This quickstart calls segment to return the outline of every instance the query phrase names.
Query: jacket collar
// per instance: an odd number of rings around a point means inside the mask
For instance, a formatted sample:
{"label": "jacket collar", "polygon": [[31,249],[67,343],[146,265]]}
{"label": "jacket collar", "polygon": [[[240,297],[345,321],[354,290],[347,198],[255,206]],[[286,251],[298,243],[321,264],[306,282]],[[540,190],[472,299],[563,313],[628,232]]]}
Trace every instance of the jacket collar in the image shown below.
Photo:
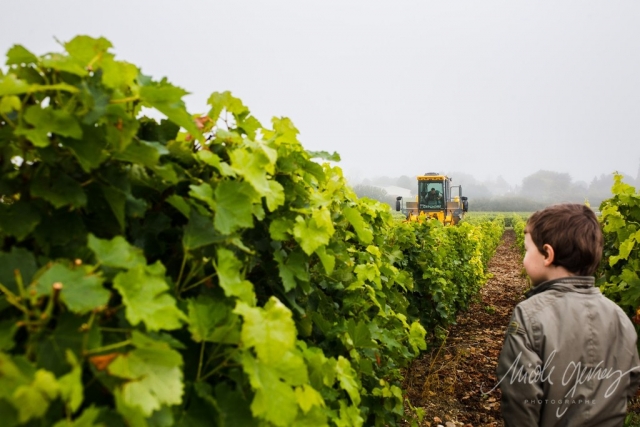
{"label": "jacket collar", "polygon": [[529,298],[535,295],[551,289],[558,290],[564,292],[573,292],[589,294],[600,293],[600,289],[595,287],[595,279],[591,276],[569,276],[562,278],[546,281],[538,285],[526,292],[526,297]]}

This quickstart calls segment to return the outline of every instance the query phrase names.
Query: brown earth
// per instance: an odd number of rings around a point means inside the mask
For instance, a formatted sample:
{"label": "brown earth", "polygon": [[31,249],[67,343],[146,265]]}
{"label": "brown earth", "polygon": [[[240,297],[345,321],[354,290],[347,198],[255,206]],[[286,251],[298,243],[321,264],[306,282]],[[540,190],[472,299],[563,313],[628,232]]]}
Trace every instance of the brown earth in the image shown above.
{"label": "brown earth", "polygon": [[412,406],[423,409],[425,413],[421,426],[436,426],[440,424],[447,427],[462,426],[470,427],[491,426],[503,426],[500,414],[500,390],[496,389],[487,394],[497,383],[495,371],[506,328],[515,305],[524,298],[523,294],[529,288],[528,281],[522,273],[521,255],[517,247],[513,230],[508,230],[504,233],[502,241],[489,265],[489,271],[492,275],[481,291],[477,302],[472,303],[469,310],[458,315],[456,324],[449,329],[446,340],[440,345],[434,345],[430,351],[414,362],[407,372],[404,387]]}

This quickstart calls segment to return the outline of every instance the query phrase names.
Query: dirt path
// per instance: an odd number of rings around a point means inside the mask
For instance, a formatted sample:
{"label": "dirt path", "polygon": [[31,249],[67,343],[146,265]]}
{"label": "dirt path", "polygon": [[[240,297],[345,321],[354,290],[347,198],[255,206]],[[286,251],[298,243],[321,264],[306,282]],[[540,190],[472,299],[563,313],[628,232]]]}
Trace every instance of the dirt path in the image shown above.
{"label": "dirt path", "polygon": [[515,245],[515,235],[513,230],[506,230],[502,241],[489,265],[489,270],[493,275],[482,289],[480,295],[481,301],[472,304],[468,311],[458,315],[457,324],[450,328],[447,340],[438,348],[433,348],[431,352],[415,362],[406,375],[405,388],[412,406],[424,408],[426,415],[422,425],[434,427],[438,425],[475,427],[486,426],[503,426],[500,415],[500,393],[498,389],[483,397],[481,390],[488,392],[496,385],[495,371],[504,336],[512,311],[516,304],[523,299],[523,294],[528,288],[527,280],[522,276],[521,256]]}

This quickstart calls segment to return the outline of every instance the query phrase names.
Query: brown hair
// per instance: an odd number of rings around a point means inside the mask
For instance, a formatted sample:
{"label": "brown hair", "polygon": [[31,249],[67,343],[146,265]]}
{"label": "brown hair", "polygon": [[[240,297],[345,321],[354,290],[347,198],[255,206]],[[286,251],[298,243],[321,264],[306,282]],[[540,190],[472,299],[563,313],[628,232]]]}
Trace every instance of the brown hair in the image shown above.
{"label": "brown hair", "polygon": [[546,256],[546,252],[542,247],[548,243],[554,250],[554,265],[562,266],[572,273],[584,276],[593,275],[597,269],[602,256],[603,244],[603,235],[596,216],[590,208],[584,205],[576,204],[561,204],[551,206],[536,212],[529,217],[524,233],[529,233],[533,242],[539,251]]}

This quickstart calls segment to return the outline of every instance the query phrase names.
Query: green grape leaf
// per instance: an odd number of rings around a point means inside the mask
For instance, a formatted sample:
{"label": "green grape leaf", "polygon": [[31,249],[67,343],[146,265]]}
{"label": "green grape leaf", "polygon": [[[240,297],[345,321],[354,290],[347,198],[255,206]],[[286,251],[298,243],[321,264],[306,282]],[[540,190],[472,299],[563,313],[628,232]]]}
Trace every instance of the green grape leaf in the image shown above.
{"label": "green grape leaf", "polygon": [[60,392],[59,385],[54,376],[50,372],[43,370],[39,370],[35,372],[33,380],[30,384],[18,386],[14,392],[11,400],[18,411],[18,420],[23,423],[33,418],[41,418],[46,412],[50,403],[57,398]]}
{"label": "green grape leaf", "polygon": [[0,230],[6,234],[16,237],[20,242],[33,231],[40,222],[41,218],[40,214],[34,204],[20,200],[10,205],[0,204]]}
{"label": "green grape leaf", "polygon": [[75,36],[71,41],[65,43],[64,46],[69,55],[80,63],[86,66],[102,58],[112,45],[108,40],[102,37],[97,39],[84,35]]}
{"label": "green grape leaf", "polygon": [[381,283],[380,272],[376,264],[368,263],[364,264],[359,264],[355,267],[354,272],[356,275],[359,283],[353,283],[357,285],[364,283],[367,280],[376,284],[378,288],[381,288]]}
{"label": "green grape leaf", "polygon": [[272,296],[267,303],[264,308],[252,307],[242,302],[238,302],[235,312],[244,318],[241,334],[242,343],[247,347],[254,347],[260,360],[268,364],[275,364],[290,350],[294,348],[296,337],[296,328],[292,316],[291,311],[276,298]]}
{"label": "green grape leaf", "polygon": [[324,151],[314,151],[306,150],[307,154],[308,154],[310,159],[318,158],[329,161],[338,162],[341,160],[339,155],[337,152],[331,153]]}
{"label": "green grape leaf", "polygon": [[38,62],[38,57],[21,45],[13,45],[7,53],[7,58],[6,65],[13,65],[30,64]]}
{"label": "green grape leaf", "polygon": [[293,421],[296,417],[298,410],[298,406],[296,395],[291,386],[281,381],[275,368],[256,359],[249,352],[244,352],[242,356],[242,362],[243,369],[248,376],[252,387],[255,391],[254,399],[251,405],[251,410],[254,416],[262,418],[277,426],[291,426]]}
{"label": "green grape leaf", "polygon": [[12,349],[15,346],[14,337],[15,334],[18,329],[16,321],[11,319],[8,319],[0,321],[0,351],[7,351]]}
{"label": "green grape leaf", "polygon": [[217,250],[217,264],[213,264],[217,272],[220,286],[228,297],[235,296],[240,300],[250,305],[255,305],[255,294],[253,286],[250,281],[244,280],[241,271],[243,265],[241,261],[237,259],[233,252],[223,248]]}
{"label": "green grape leaf", "polygon": [[[228,384],[221,382],[215,386],[215,398],[220,417],[220,427],[234,427],[239,426],[254,427],[258,427],[258,421],[252,416],[250,408],[250,402],[247,401],[248,396],[241,391],[232,389]],[[207,423],[202,427],[208,427],[211,423]]]}
{"label": "green grape leaf", "polygon": [[26,82],[17,78],[14,74],[9,73],[4,76],[0,76],[0,96],[17,95],[29,92],[31,86]]}
{"label": "green grape leaf", "polygon": [[87,318],[80,317],[66,311],[58,315],[55,329],[50,333],[43,336],[38,346],[36,357],[37,366],[52,372],[57,376],[65,375],[69,370],[69,363],[67,357],[67,350],[72,351],[77,357],[81,357],[83,350],[90,350],[101,346],[102,340],[100,332],[97,323],[93,323],[90,329],[86,332],[84,324]]}
{"label": "green grape leaf", "polygon": [[5,114],[11,113],[13,111],[19,111],[22,107],[22,105],[19,97],[12,95],[0,97],[0,113]]}
{"label": "green grape leaf", "polygon": [[80,416],[73,420],[63,419],[57,422],[53,427],[107,427],[102,423],[97,423],[97,420],[102,412],[94,406],[90,406],[84,410]]}
{"label": "green grape leaf", "polygon": [[230,234],[241,228],[253,228],[252,200],[245,183],[234,181],[222,181],[217,187],[215,191],[216,213],[214,220],[215,228],[223,234]]}
{"label": "green grape leaf", "polygon": [[18,422],[24,423],[34,418],[40,418],[46,413],[50,404],[59,394],[59,386],[54,376],[49,372],[42,369],[35,371],[34,367],[25,359],[20,357],[12,358],[4,353],[0,353],[0,397],[5,399],[17,410]]}
{"label": "green grape leaf", "polygon": [[110,267],[128,269],[146,265],[146,260],[142,250],[129,244],[122,236],[117,236],[110,240],[96,238],[93,234],[89,234],[87,245],[95,254],[98,261],[103,265]]}
{"label": "green grape leaf", "polygon": [[308,383],[309,379],[307,367],[300,351],[294,349],[284,353],[281,359],[276,363],[273,366],[277,372],[279,377],[288,384],[294,386],[300,386]]}
{"label": "green grape leaf", "polygon": [[168,330],[178,329],[186,318],[185,314],[177,308],[175,299],[168,293],[169,287],[164,277],[165,269],[159,261],[155,264],[148,267],[139,265],[117,275],[113,281],[113,286],[121,295],[126,308],[125,315],[128,321],[134,326],[140,323],[144,323],[149,331]]}
{"label": "green grape leaf", "polygon": [[360,322],[356,323],[354,319],[349,319],[347,322],[347,331],[354,347],[359,348],[376,348],[378,347],[372,339],[371,334],[367,326],[364,322]]}
{"label": "green grape leaf", "polygon": [[59,263],[55,263],[40,276],[35,285],[38,295],[51,295],[55,283],[61,284],[60,298],[66,304],[70,311],[80,314],[86,313],[98,307],[107,305],[111,293],[103,287],[103,278],[91,272],[92,268],[89,266],[82,266],[73,270]]}
{"label": "green grape leaf", "polygon": [[161,156],[169,153],[168,149],[164,146],[156,142],[150,142],[139,140],[133,140],[122,152],[115,153],[114,158],[121,160],[130,162],[133,164],[140,164],[151,168],[158,165]]}
{"label": "green grape leaf", "polygon": [[222,111],[225,110],[237,117],[238,116],[248,113],[248,109],[243,104],[241,100],[231,95],[231,92],[227,91],[221,93],[217,92],[212,93],[207,102],[212,107],[208,114],[215,124],[216,123]]}
{"label": "green grape leaf", "polygon": [[215,243],[219,243],[225,240],[225,237],[214,229],[213,220],[210,216],[201,215],[196,209],[193,209],[189,216],[189,221],[185,227],[183,238],[183,243],[185,250],[192,250]]}
{"label": "green grape leaf", "polygon": [[315,253],[318,255],[325,270],[328,275],[332,274],[335,267],[336,260],[335,256],[328,253],[325,246],[321,246],[316,249]]}
{"label": "green grape leaf", "polygon": [[224,176],[234,176],[236,175],[234,171],[230,165],[220,159],[220,157],[210,151],[202,149],[204,150],[200,150],[196,153],[196,157],[203,162],[213,167],[217,170]]}
{"label": "green grape leaf", "polygon": [[282,206],[285,202],[285,196],[284,189],[281,184],[276,181],[271,180],[268,182],[269,190],[265,195],[267,207],[269,211],[274,212],[278,207]]}
{"label": "green grape leaf", "polygon": [[116,61],[111,57],[107,55],[102,62],[103,77],[102,80],[105,86],[115,89],[125,89],[135,85],[135,81],[139,73],[139,69],[135,65],[122,61]]}
{"label": "green grape leaf", "polygon": [[242,129],[247,135],[250,139],[255,139],[256,135],[256,131],[262,127],[259,121],[255,117],[251,116],[247,116],[238,120],[237,124],[238,128]]}
{"label": "green grape leaf", "polygon": [[293,230],[294,238],[300,245],[307,255],[311,255],[318,247],[328,244],[331,237],[335,232],[329,211],[325,209],[313,210],[312,217],[305,220],[302,216],[296,217],[296,222]]}
{"label": "green grape leaf", "polygon": [[140,87],[140,97],[145,105],[156,109],[167,116],[168,119],[185,129],[199,141],[204,142],[204,137],[196,125],[193,119],[186,110],[182,97],[188,94],[186,91],[163,80],[162,82],[156,83],[152,83]]}
{"label": "green grape leaf", "polygon": [[87,197],[81,185],[76,181],[60,170],[51,170],[46,167],[42,167],[36,173],[31,183],[31,187],[30,192],[33,197],[40,197],[47,201],[56,208],[59,208],[68,205],[75,208],[86,206],[87,201]]}
{"label": "green grape leaf", "polygon": [[276,251],[274,254],[274,258],[278,264],[279,275],[283,281],[284,288],[287,292],[297,286],[296,278],[303,282],[308,282],[310,278],[308,270],[308,261],[305,256],[305,255],[298,251],[295,251],[289,254],[285,260],[282,251]]}
{"label": "green grape leaf", "polygon": [[340,410],[340,418],[336,419],[335,417],[333,420],[337,427],[360,427],[363,425],[364,421],[360,415],[360,411],[358,405],[354,405],[348,406],[344,400],[339,400]]}
{"label": "green grape leaf", "polygon": [[346,391],[354,405],[357,406],[360,404],[361,400],[357,378],[357,374],[351,365],[348,359],[344,358],[343,356],[339,356],[336,366],[336,370],[337,378],[342,388]]}
{"label": "green grape leaf", "polygon": [[32,253],[23,248],[13,246],[10,253],[6,253],[0,252],[0,283],[15,294],[19,293],[18,287],[15,276],[15,272],[19,273],[24,284],[27,285],[31,282],[33,276],[38,269],[35,258]]}
{"label": "green grape leaf", "polygon": [[121,230],[124,230],[125,224],[125,215],[126,203],[127,195],[121,190],[117,188],[105,184],[101,184],[100,187],[105,198],[114,215],[117,220]]}
{"label": "green grape leaf", "polygon": [[343,208],[343,214],[354,228],[358,237],[364,244],[368,244],[372,242],[373,238],[373,234],[370,228],[366,224],[360,213],[357,209],[349,207]]}
{"label": "green grape leaf", "polygon": [[215,209],[216,205],[213,199],[213,190],[211,186],[207,183],[203,183],[199,185],[190,185],[189,188],[190,188],[189,195],[196,199],[204,202],[213,209]]}
{"label": "green grape leaf", "polygon": [[425,341],[426,331],[422,325],[417,321],[416,321],[411,324],[410,329],[409,342],[413,349],[416,353],[420,350],[426,350],[427,346]]}
{"label": "green grape leaf", "polygon": [[177,195],[170,195],[165,201],[175,208],[181,213],[182,213],[185,218],[189,218],[191,209],[189,205],[184,198]]}
{"label": "green grape leaf", "polygon": [[61,396],[73,413],[78,410],[84,399],[84,389],[82,381],[82,368],[72,351],[68,350],[66,352],[66,356],[68,363],[72,366],[72,370],[67,374],[59,378],[58,380]]}
{"label": "green grape leaf", "polygon": [[[44,109],[34,105],[27,108],[24,115],[25,121],[34,126],[34,129],[28,131],[26,136],[36,137],[32,141],[34,145],[42,147],[49,145],[49,140],[48,133],[54,133],[59,135],[78,139],[82,139],[82,130],[76,118],[69,113],[63,110],[57,110],[52,107],[48,107]],[[23,127],[15,132],[20,135],[25,133]]]}
{"label": "green grape leaf", "polygon": [[262,196],[266,196],[271,190],[267,173],[269,171],[273,172],[273,165],[267,155],[261,149],[250,151],[244,148],[237,148],[229,154],[232,168],[237,174],[241,176]]}
{"label": "green grape leaf", "polygon": [[295,272],[287,265],[281,252],[277,250],[274,254],[274,258],[278,265],[279,275],[282,280],[283,286],[286,292],[294,288],[298,285],[295,279]]}
{"label": "green grape leaf", "polygon": [[77,159],[84,171],[89,172],[99,167],[107,158],[106,150],[105,149],[107,145],[104,134],[94,127],[83,127],[83,137],[82,141],[70,138],[61,138],[63,145],[69,149]]}
{"label": "green grape leaf", "polygon": [[292,233],[294,224],[290,219],[280,217],[274,218],[269,227],[269,231],[270,235],[273,240],[284,241],[288,239]]}
{"label": "green grape leaf", "polygon": [[153,340],[134,330],[132,338],[132,342],[137,348],[129,353],[120,355],[108,366],[108,370],[111,375],[129,380],[116,389],[117,398],[129,407],[138,409],[147,417],[164,405],[177,405],[182,403],[182,397],[184,390],[182,366],[183,362],[181,355],[166,343]]}
{"label": "green grape leaf", "polygon": [[240,328],[237,315],[233,314],[231,309],[223,302],[207,296],[201,295],[194,299],[188,300],[188,312],[189,330],[194,341],[199,342],[205,341],[232,344],[238,343],[240,336]]}
{"label": "green grape leaf", "polygon": [[321,394],[312,387],[305,384],[300,387],[296,387],[295,391],[296,399],[300,407],[304,413],[308,413],[314,406],[322,407],[326,406]]}
{"label": "green grape leaf", "polygon": [[105,140],[109,143],[109,147],[112,152],[116,152],[123,151],[131,142],[136,135],[140,126],[140,122],[129,116],[122,104],[110,104],[107,108],[107,116],[109,117],[110,121],[106,127]]}

